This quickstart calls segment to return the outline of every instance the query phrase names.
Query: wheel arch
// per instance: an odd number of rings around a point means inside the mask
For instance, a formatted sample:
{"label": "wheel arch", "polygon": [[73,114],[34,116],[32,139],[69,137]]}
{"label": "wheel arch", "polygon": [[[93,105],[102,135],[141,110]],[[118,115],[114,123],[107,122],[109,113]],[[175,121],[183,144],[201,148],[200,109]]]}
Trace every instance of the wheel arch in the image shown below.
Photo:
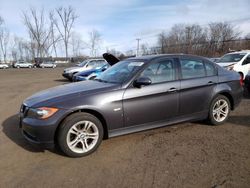
{"label": "wheel arch", "polygon": [[54,136],[54,142],[57,142],[57,138],[56,140],[58,133],[59,129],[62,123],[66,118],[75,113],[80,112],[85,112],[95,116],[97,118],[101,121],[103,128],[104,132],[104,136],[103,139],[108,139],[108,133],[107,124],[105,119],[101,113],[95,110],[91,109],[83,108],[85,109],[79,109],[71,112],[61,119],[56,129]]}
{"label": "wheel arch", "polygon": [[231,110],[234,110],[234,100],[232,96],[229,91],[222,91],[218,93],[214,98],[218,96],[218,95],[222,95],[228,98],[228,99],[230,103]]}

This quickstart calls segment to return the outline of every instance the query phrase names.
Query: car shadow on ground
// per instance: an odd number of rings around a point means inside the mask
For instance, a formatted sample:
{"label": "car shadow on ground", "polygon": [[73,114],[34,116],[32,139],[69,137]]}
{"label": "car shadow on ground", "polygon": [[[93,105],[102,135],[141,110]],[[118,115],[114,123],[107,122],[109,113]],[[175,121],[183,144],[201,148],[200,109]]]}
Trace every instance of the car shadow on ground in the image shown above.
{"label": "car shadow on ground", "polygon": [[57,80],[53,80],[57,82],[70,83],[70,81],[66,79],[55,79]]}
{"label": "car shadow on ground", "polygon": [[11,140],[26,150],[33,152],[44,152],[44,150],[37,146],[29,144],[22,135],[21,130],[19,127],[19,119],[17,114],[6,119],[2,124],[3,129],[2,130],[5,135]]}
{"label": "car shadow on ground", "polygon": [[246,99],[250,99],[250,90],[245,87],[243,87],[243,98]]}
{"label": "car shadow on ground", "polygon": [[242,115],[238,116],[231,115],[228,120],[229,123],[232,123],[236,125],[245,126],[250,127],[250,115],[240,116]]}
{"label": "car shadow on ground", "polygon": [[2,130],[5,135],[11,140],[19,146],[26,150],[30,152],[44,152],[47,150],[53,153],[63,156],[65,156],[58,148],[54,147],[50,148],[46,148],[46,149],[34,144],[29,143],[23,136],[19,127],[19,118],[17,114],[15,115],[13,115],[6,119],[2,124],[3,129]]}

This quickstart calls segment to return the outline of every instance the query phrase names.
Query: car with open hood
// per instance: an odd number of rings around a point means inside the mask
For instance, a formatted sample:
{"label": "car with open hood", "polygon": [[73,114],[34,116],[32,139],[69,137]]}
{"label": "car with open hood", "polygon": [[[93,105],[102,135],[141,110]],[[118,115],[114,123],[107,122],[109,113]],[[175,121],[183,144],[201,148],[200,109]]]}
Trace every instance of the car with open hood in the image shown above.
{"label": "car with open hood", "polygon": [[104,52],[103,57],[108,63],[109,64],[106,64],[101,67],[99,67],[92,69],[80,72],[73,75],[72,81],[76,82],[79,81],[91,80],[95,78],[101,74],[103,72],[109,68],[113,65],[120,61],[118,58],[109,53],[105,53]]}
{"label": "car with open hood", "polygon": [[131,133],[160,127],[181,122],[201,120],[207,119],[211,125],[219,125],[224,123],[228,118],[231,110],[234,110],[240,103],[242,96],[242,87],[240,81],[240,75],[233,71],[229,71],[210,61],[206,58],[191,55],[177,54],[170,54],[166,55],[156,55],[131,58],[119,62],[105,71],[99,76],[93,80],[66,84],[42,91],[24,100],[20,109],[20,127],[24,136],[28,141],[45,146],[56,144],[65,154],[71,157],[80,157],[85,156],[95,151],[104,139]]}
{"label": "car with open hood", "polygon": [[79,64],[75,67],[72,67],[64,69],[62,76],[70,80],[71,81],[72,81],[73,75],[80,72],[85,71],[87,71],[92,69],[96,69],[96,68],[104,66],[104,65],[108,63],[103,59],[88,59],[84,61]]}

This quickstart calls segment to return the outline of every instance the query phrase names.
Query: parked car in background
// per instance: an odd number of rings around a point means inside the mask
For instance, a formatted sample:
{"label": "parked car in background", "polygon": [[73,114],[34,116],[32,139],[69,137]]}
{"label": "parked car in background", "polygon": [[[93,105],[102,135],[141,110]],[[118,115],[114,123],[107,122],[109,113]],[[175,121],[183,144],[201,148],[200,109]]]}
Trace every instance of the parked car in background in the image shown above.
{"label": "parked car in background", "polygon": [[241,78],[242,82],[245,78],[250,72],[250,50],[246,50],[242,51],[239,51],[226,54],[222,57],[220,59],[217,63],[221,66],[229,70],[232,70],[238,72],[241,76]]}
{"label": "parked car in background", "polygon": [[105,53],[104,52],[103,57],[108,63],[109,64],[106,64],[101,67],[97,67],[97,68],[84,71],[74,74],[72,79],[74,82],[87,80],[91,80],[95,78],[100,75],[100,74],[106,70],[111,66],[115,64],[120,61],[119,59],[111,54],[107,53]]}
{"label": "parked car in background", "polygon": [[244,81],[245,87],[247,89],[250,95],[250,73],[248,76],[247,74]]}
{"label": "parked car in background", "polygon": [[109,68],[111,66],[108,64],[106,64],[102,67],[98,67],[95,69],[88,70],[77,73],[74,74],[72,80],[74,82],[82,81],[87,80],[92,80],[98,76],[103,72]]}
{"label": "parked car in background", "polygon": [[55,63],[51,61],[46,61],[48,62],[41,62],[43,63],[39,64],[39,67],[44,68],[56,68],[56,64]]}
{"label": "parked car in background", "polygon": [[211,61],[215,63],[217,63],[218,62],[220,58],[209,58],[210,60]]}
{"label": "parked car in background", "polygon": [[24,101],[20,109],[20,126],[24,136],[28,141],[39,144],[48,145],[56,143],[65,154],[72,157],[79,157],[88,155],[96,150],[104,138],[108,138],[116,136],[160,127],[181,122],[207,119],[213,125],[218,125],[224,123],[228,118],[231,110],[234,110],[240,103],[242,96],[242,87],[240,83],[240,75],[235,72],[227,70],[210,61],[206,58],[189,55],[159,55],[130,58],[119,62],[105,71],[96,79],[83,82],[68,84],[55,87],[35,94]]}
{"label": "parked car in background", "polygon": [[9,68],[9,65],[8,64],[0,63],[0,69],[5,69]]}
{"label": "parked car in background", "polygon": [[79,72],[93,69],[97,69],[96,68],[104,66],[104,65],[108,63],[103,59],[88,59],[79,64],[75,67],[72,67],[64,69],[64,71],[62,75],[64,77],[70,80],[71,81],[72,81],[73,75]]}
{"label": "parked car in background", "polygon": [[23,61],[19,61],[17,62],[12,66],[15,68],[31,68],[34,66],[32,65],[34,64]]}

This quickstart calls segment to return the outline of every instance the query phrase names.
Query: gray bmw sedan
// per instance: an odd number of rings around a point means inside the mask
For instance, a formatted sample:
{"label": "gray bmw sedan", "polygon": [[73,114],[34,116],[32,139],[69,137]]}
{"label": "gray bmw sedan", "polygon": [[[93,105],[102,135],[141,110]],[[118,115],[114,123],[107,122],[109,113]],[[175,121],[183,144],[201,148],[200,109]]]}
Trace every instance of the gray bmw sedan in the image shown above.
{"label": "gray bmw sedan", "polygon": [[240,76],[238,73],[226,70],[205,58],[191,55],[175,54],[170,55],[158,55],[130,58],[119,62],[104,72],[96,79],[77,83],[68,84],[52,88],[35,94],[24,101],[21,107],[20,114],[20,126],[24,136],[28,141],[46,146],[56,144],[67,155],[71,157],[78,157],[85,156],[95,151],[103,140],[111,137],[160,127],[181,122],[207,119],[209,124],[214,125],[218,125],[224,123],[228,118],[231,110],[234,110],[241,100],[242,96],[242,87],[240,81]]}

